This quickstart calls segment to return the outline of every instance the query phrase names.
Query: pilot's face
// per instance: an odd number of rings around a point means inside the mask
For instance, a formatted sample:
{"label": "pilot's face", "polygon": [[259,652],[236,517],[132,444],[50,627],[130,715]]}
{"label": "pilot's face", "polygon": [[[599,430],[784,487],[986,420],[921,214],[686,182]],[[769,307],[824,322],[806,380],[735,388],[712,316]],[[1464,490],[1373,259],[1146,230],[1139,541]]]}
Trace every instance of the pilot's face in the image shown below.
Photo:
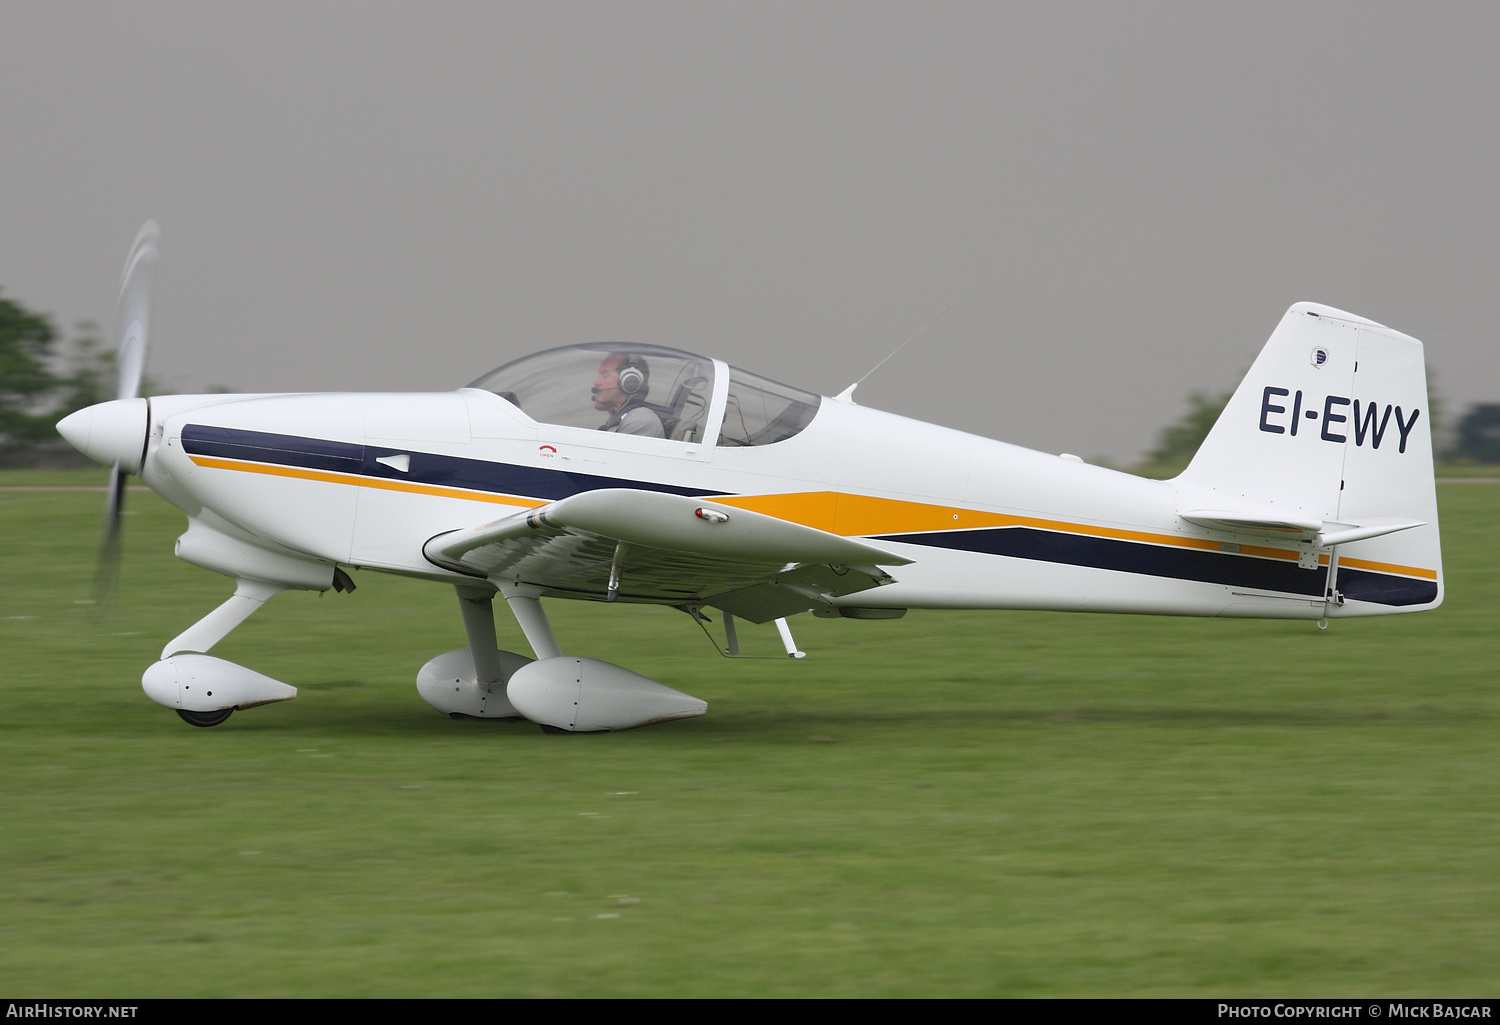
{"label": "pilot's face", "polygon": [[627,397],[619,388],[618,369],[623,359],[617,356],[609,356],[602,362],[593,384],[592,391],[595,410],[612,411],[622,405]]}

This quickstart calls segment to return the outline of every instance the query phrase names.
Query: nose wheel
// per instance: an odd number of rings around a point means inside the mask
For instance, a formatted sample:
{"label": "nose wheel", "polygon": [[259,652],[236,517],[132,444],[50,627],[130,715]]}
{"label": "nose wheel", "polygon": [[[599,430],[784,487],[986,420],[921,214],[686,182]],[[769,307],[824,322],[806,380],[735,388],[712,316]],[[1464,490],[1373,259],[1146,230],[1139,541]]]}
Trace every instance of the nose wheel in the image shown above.
{"label": "nose wheel", "polygon": [[176,709],[178,716],[184,721],[196,727],[208,728],[221,724],[229,718],[233,712],[233,708],[205,712]]}

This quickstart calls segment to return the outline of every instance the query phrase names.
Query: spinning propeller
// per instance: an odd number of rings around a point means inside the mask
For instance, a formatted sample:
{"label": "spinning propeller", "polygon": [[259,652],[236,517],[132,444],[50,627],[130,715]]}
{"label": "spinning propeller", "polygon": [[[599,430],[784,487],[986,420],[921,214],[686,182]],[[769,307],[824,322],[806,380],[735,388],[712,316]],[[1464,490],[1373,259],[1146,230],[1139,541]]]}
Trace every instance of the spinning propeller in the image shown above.
{"label": "spinning propeller", "polygon": [[[120,533],[127,474],[140,471],[145,442],[143,428],[137,436],[134,424],[145,417],[144,401],[139,396],[149,337],[151,292],[158,255],[159,228],[154,221],[148,221],[139,231],[124,270],[119,301],[120,340],[116,358],[118,377],[116,402],[81,411],[73,417],[91,414],[81,425],[87,443],[107,446],[123,433],[127,447],[136,447],[136,452],[117,453],[111,465],[104,525],[94,585],[94,601],[101,604],[110,596],[117,574],[120,555]],[[140,438],[138,445],[131,446],[132,435]],[[63,431],[70,441],[74,440],[68,431]]]}

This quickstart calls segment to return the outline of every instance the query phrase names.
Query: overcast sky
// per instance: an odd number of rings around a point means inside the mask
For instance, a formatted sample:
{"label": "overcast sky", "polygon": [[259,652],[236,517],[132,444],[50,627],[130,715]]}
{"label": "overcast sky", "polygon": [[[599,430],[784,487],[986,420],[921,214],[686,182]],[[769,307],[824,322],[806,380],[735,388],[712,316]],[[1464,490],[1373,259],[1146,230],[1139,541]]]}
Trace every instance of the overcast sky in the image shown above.
{"label": "overcast sky", "polygon": [[832,395],[950,307],[920,338],[861,385],[859,402],[1048,451],[1135,460],[1194,389],[1231,389],[1293,301],[1318,300],[1421,337],[1450,408],[1500,398],[1500,350],[1492,338],[1500,263],[1500,3],[1289,3],[655,3],[121,3],[6,0],[0,38],[0,290],[65,325],[84,318],[111,324],[122,263],[139,224],[154,217],[164,233],[149,373],[181,390],[220,382],[241,390],[450,389],[526,352],[587,340],[620,339],[686,348]]}

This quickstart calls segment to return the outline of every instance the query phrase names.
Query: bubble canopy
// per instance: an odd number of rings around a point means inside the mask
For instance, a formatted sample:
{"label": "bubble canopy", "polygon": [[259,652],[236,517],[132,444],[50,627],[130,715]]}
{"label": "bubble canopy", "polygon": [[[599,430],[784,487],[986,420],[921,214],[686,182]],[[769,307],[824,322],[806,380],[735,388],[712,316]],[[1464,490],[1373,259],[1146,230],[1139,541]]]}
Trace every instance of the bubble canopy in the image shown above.
{"label": "bubble canopy", "polygon": [[[801,432],[816,415],[821,401],[818,395],[778,383],[708,358],[660,346],[602,342],[552,349],[507,363],[469,385],[498,395],[538,422],[581,429],[616,429],[677,442],[700,443],[712,437],[720,447],[762,446],[783,441]],[[722,407],[716,409],[716,381],[721,374],[727,377]]]}

